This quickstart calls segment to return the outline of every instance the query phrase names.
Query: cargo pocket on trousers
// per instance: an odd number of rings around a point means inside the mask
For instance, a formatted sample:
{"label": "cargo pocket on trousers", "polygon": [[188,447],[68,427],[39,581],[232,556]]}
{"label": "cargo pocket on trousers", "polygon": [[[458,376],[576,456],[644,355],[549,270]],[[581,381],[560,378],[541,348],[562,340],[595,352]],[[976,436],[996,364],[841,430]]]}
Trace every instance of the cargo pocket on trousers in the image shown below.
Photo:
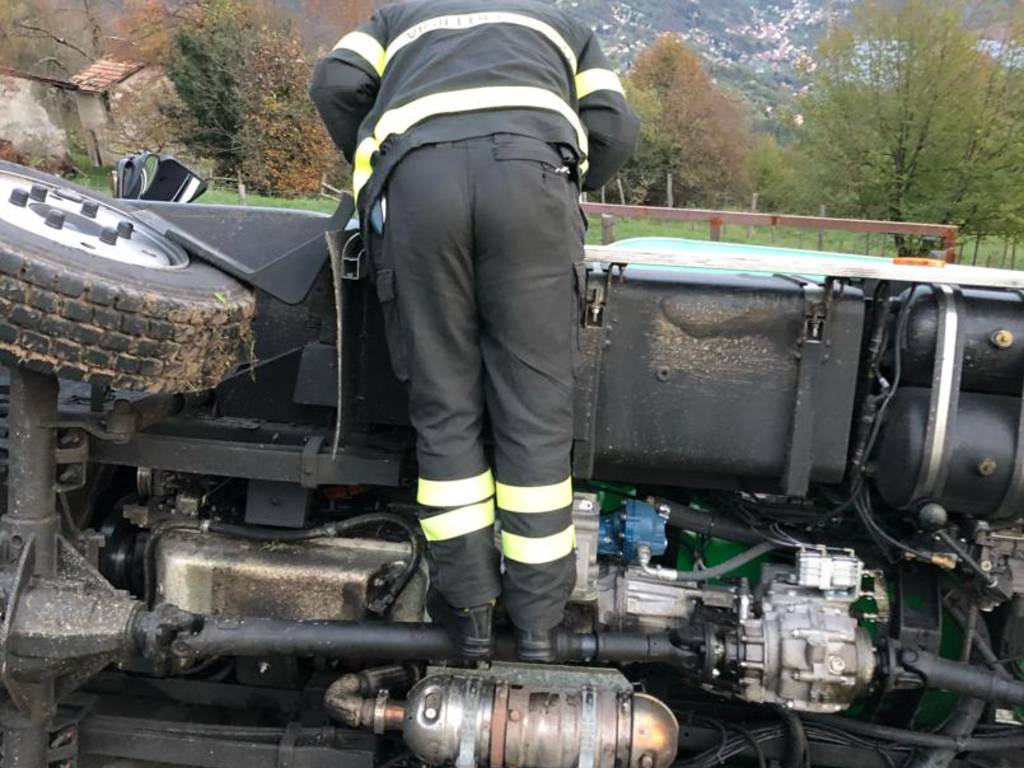
{"label": "cargo pocket on trousers", "polygon": [[393,371],[396,377],[403,383],[409,380],[408,364],[404,347],[405,342],[401,319],[397,304],[396,277],[394,269],[378,269],[375,274],[375,282],[378,299],[383,313],[386,339]]}

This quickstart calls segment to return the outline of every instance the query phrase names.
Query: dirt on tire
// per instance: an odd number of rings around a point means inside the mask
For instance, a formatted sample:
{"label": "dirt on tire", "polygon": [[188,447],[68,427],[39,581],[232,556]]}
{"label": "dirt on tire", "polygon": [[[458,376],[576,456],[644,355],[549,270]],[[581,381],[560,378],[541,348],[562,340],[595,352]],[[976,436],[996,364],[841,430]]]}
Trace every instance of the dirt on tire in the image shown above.
{"label": "dirt on tire", "polygon": [[[227,274],[194,259],[181,270],[152,269],[95,257],[86,251],[53,243],[5,220],[0,210],[0,363],[25,367],[69,379],[119,388],[155,392],[187,392],[213,387],[246,358],[251,344],[251,323],[256,302],[253,293]],[[64,181],[14,166],[29,178],[67,186]]]}

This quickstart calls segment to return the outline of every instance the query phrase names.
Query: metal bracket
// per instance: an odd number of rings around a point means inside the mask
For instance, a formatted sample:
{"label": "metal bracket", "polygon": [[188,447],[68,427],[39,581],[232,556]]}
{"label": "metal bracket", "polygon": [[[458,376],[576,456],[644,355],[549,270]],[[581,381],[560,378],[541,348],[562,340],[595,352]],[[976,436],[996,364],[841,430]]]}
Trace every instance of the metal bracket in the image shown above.
{"label": "metal bracket", "polygon": [[815,412],[815,387],[819,370],[826,357],[825,349],[827,344],[829,299],[833,287],[829,284],[823,289],[819,284],[804,283],[805,316],[799,346],[797,384],[787,458],[782,480],[784,492],[788,495],[804,496],[809,488],[813,459],[813,435]]}
{"label": "metal bracket", "polygon": [[88,435],[85,430],[76,427],[59,433],[57,437],[57,448],[55,452],[55,462],[58,468],[55,489],[58,493],[65,493],[80,489],[86,485],[89,459],[89,446]]}
{"label": "metal bracket", "polygon": [[293,721],[288,723],[285,728],[278,746],[277,764],[279,768],[292,768],[295,764],[295,749],[298,739],[301,734],[302,730],[301,724]]}
{"label": "metal bracket", "polygon": [[308,440],[302,450],[300,468],[300,485],[305,488],[314,489],[318,487],[318,456],[324,441],[323,436],[314,436]]}
{"label": "metal bracket", "polygon": [[936,301],[937,329],[932,380],[932,391],[920,473],[912,497],[916,500],[940,496],[945,485],[952,446],[950,438],[958,409],[964,349],[961,316],[959,309],[960,288],[937,284],[932,289]]}
{"label": "metal bracket", "polygon": [[341,280],[360,280],[364,275],[363,263],[366,256],[366,251],[362,243],[362,236],[357,232],[351,235],[343,246],[341,256]]}

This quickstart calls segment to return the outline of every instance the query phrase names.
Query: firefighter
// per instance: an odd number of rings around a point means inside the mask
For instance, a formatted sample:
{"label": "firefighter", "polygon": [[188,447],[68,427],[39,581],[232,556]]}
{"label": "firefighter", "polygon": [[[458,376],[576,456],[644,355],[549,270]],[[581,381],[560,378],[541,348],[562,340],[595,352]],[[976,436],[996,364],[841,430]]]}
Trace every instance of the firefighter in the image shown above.
{"label": "firefighter", "polygon": [[[516,631],[519,656],[524,660],[549,661],[553,654],[553,630],[561,621],[575,578],[570,455],[573,432],[574,353],[578,342],[586,222],[578,206],[580,190],[601,188],[633,152],[639,124],[592,31],[551,6],[531,0],[416,0],[382,8],[362,27],[344,36],[315,69],[309,91],[334,141],[352,165],[354,189],[396,375],[408,385],[411,421],[416,431],[422,530],[429,544],[431,583],[427,609],[456,639],[467,659],[491,653],[493,605],[500,595]],[[485,414],[493,437],[493,471],[484,449]],[[495,546],[496,515],[501,527],[501,556]]]}

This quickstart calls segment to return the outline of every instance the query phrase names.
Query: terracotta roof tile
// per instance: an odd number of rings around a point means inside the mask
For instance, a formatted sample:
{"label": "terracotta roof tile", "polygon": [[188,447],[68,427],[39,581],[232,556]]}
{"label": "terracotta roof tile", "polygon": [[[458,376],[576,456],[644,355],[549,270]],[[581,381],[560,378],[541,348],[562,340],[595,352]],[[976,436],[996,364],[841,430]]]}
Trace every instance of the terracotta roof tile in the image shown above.
{"label": "terracotta roof tile", "polygon": [[70,81],[84,91],[103,92],[126,79],[146,66],[143,63],[110,59],[101,59],[76,74],[71,76]]}

